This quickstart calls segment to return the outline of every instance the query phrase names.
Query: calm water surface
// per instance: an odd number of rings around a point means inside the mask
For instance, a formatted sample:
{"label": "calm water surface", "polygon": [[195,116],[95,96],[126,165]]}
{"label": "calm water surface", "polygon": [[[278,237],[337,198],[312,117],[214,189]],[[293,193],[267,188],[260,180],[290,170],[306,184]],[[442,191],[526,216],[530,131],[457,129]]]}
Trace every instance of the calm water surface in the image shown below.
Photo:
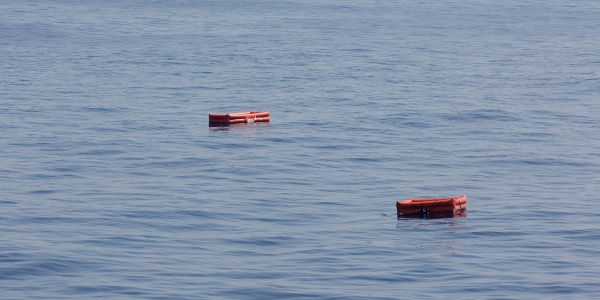
{"label": "calm water surface", "polygon": [[[334,1],[101,1],[7,1],[0,3],[0,289],[3,299],[219,299],[590,299],[600,294],[600,188],[600,104],[600,5],[595,1],[441,1],[429,2],[370,0]],[[440,197],[468,195],[468,217],[439,219],[397,219],[394,202],[411,197]],[[209,128],[206,114],[269,109],[273,121],[267,125]]]}

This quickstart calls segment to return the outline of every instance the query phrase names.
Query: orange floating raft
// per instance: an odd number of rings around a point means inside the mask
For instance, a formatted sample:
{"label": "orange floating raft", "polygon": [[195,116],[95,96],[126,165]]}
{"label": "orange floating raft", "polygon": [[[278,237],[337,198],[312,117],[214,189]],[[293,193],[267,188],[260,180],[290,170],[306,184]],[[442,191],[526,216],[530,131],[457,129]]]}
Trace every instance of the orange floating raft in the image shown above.
{"label": "orange floating raft", "polygon": [[248,111],[250,112],[245,112],[226,114],[217,114],[209,113],[209,125],[219,126],[245,123],[266,122],[270,122],[270,115],[269,111],[264,112],[260,112]]}
{"label": "orange floating raft", "polygon": [[398,216],[428,216],[431,214],[457,214],[465,211],[467,207],[467,199],[466,195],[456,197],[440,198],[428,198],[416,199],[410,198],[404,201],[397,201],[396,206]]}

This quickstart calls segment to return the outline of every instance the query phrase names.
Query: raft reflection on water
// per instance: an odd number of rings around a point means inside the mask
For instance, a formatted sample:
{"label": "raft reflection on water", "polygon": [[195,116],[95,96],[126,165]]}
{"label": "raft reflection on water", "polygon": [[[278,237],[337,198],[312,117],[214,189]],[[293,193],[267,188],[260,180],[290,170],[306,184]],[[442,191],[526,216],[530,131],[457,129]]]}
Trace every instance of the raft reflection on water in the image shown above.
{"label": "raft reflection on water", "polygon": [[464,218],[468,217],[466,211],[458,211],[460,212],[452,213],[434,213],[415,215],[400,215],[398,216],[398,220],[405,219],[432,219],[453,218]]}
{"label": "raft reflection on water", "polygon": [[264,132],[268,132],[269,123],[263,122],[259,122],[255,123],[244,123],[227,125],[217,124],[209,124],[209,132],[235,133],[239,133],[244,134]]}

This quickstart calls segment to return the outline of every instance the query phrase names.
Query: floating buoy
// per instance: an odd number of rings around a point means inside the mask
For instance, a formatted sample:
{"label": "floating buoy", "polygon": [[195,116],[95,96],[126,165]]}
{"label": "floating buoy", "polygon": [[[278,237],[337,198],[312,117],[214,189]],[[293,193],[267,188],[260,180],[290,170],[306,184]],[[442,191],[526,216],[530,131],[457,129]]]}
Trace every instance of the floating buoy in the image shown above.
{"label": "floating buoy", "polygon": [[250,112],[245,112],[226,114],[217,114],[209,113],[209,126],[220,126],[246,123],[265,122],[270,122],[270,114],[268,111],[264,112],[260,112],[248,111]]}
{"label": "floating buoy", "polygon": [[397,201],[396,206],[398,216],[416,216],[427,217],[432,214],[457,214],[465,211],[467,207],[467,199],[466,195],[456,197],[440,198],[426,198],[416,199],[410,198],[404,201]]}

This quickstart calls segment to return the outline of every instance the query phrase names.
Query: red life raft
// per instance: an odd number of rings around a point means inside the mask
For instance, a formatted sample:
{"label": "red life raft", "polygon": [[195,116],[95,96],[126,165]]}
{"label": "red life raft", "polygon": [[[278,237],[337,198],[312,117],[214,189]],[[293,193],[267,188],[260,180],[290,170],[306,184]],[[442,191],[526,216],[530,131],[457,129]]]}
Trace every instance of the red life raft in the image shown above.
{"label": "red life raft", "polygon": [[265,122],[270,122],[270,114],[268,111],[264,112],[260,112],[248,111],[250,112],[245,112],[226,114],[217,114],[209,113],[209,125],[228,125],[244,123]]}
{"label": "red life raft", "polygon": [[413,216],[418,215],[423,216],[427,216],[431,214],[456,214],[465,211],[467,207],[467,199],[466,195],[456,197],[440,198],[428,198],[416,199],[410,198],[404,201],[397,201],[396,206],[398,216]]}

